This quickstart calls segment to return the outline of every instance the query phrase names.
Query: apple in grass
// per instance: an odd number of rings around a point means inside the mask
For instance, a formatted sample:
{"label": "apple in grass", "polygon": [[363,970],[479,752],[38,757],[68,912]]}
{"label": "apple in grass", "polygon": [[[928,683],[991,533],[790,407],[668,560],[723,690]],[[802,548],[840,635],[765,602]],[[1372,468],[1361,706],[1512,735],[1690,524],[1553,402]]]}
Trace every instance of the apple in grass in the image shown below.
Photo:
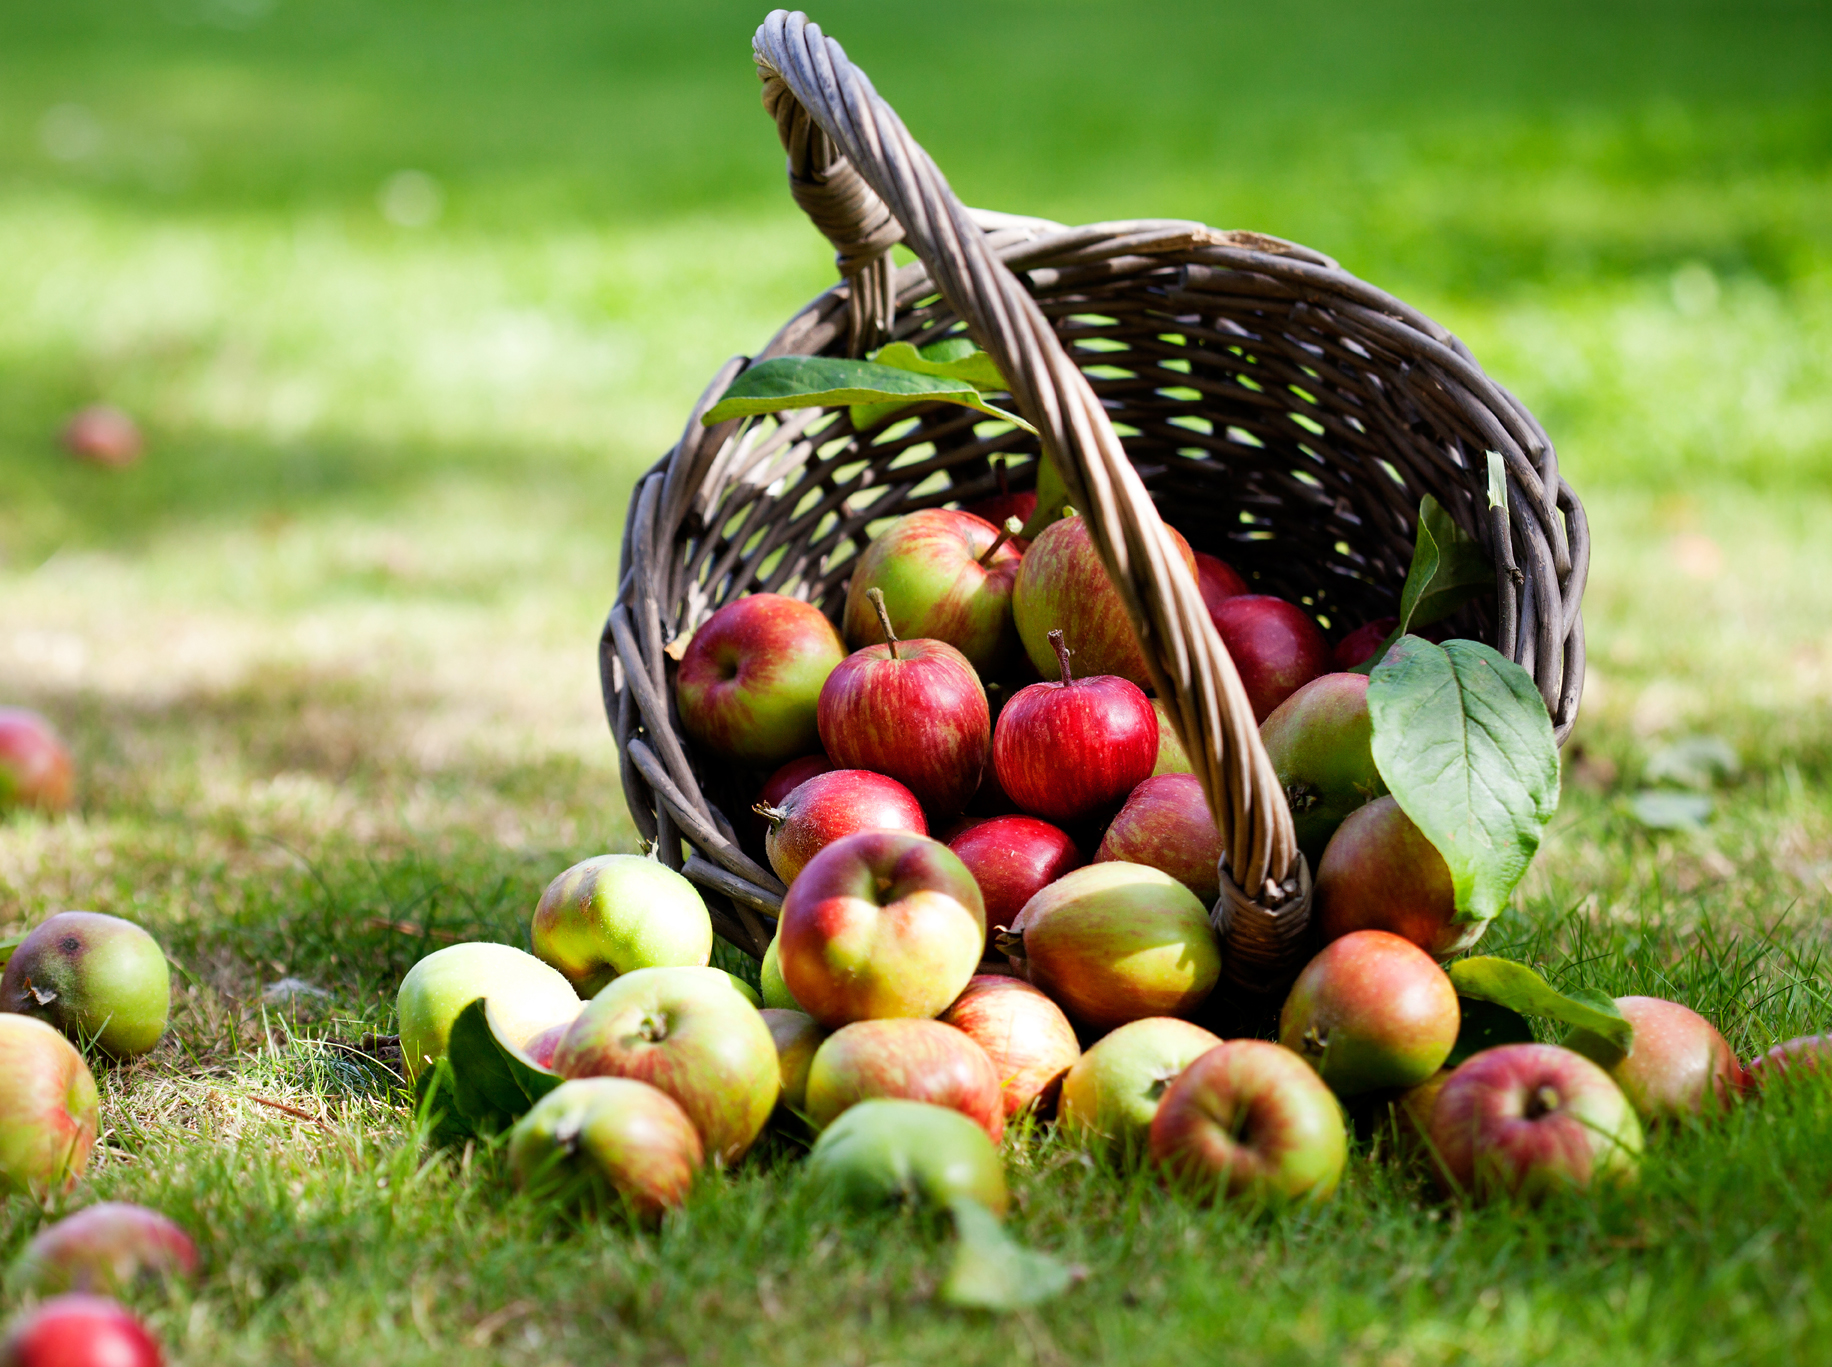
{"label": "apple in grass", "polygon": [[621,1077],[600,1076],[565,1080],[537,1102],[510,1130],[507,1154],[509,1169],[518,1188],[564,1195],[608,1189],[625,1199],[639,1217],[649,1221],[684,1201],[705,1158],[701,1137],[683,1107],[649,1083]]}
{"label": "apple in grass", "polygon": [[1816,1035],[1795,1038],[1776,1045],[1761,1056],[1751,1061],[1746,1070],[1744,1084],[1749,1089],[1759,1091],[1785,1077],[1832,1077],[1832,1035]]}
{"label": "apple in grass", "polygon": [[1166,1089],[1151,1122],[1149,1141],[1153,1162],[1202,1193],[1269,1203],[1327,1199],[1336,1190],[1347,1159],[1347,1133],[1341,1109],[1333,1094],[1299,1056],[1276,1043],[1239,1038],[1219,1045],[1192,1062]]}
{"label": "apple in grass", "polygon": [[976,880],[984,905],[990,951],[993,937],[1000,928],[1009,928],[1030,898],[1065,874],[1085,863],[1074,841],[1059,828],[1032,816],[1013,814],[981,820],[953,835],[948,844]]}
{"label": "apple in grass", "polygon": [[1643,1121],[1667,1121],[1692,1116],[1725,1106],[1743,1085],[1744,1072],[1724,1036],[1706,1018],[1678,1003],[1647,996],[1616,997],[1615,1004],[1634,1028],[1631,1049],[1608,1070]]}
{"label": "apple in grass", "polygon": [[30,1016],[0,1013],[0,1193],[26,1193],[37,1197],[68,1190],[84,1172],[98,1133],[99,1103],[93,1076],[77,1049],[53,1027]]}
{"label": "apple in grass", "polygon": [[1431,1146],[1449,1184],[1479,1200],[1508,1195],[1531,1201],[1561,1189],[1583,1190],[1599,1183],[1622,1183],[1636,1177],[1644,1136],[1632,1105],[1607,1073],[1590,1060],[1570,1050],[1544,1044],[1513,1044],[1482,1051],[1464,1062],[1444,1084],[1431,1111]]}
{"label": "apple in grass", "polygon": [[757,593],[734,600],[714,612],[693,634],[681,656],[676,679],[676,699],[683,727],[696,742],[723,758],[758,768],[772,767],[819,748],[817,705],[825,680],[847,654],[839,634],[822,613],[811,604],[779,594]]}
{"label": "apple in grass", "polygon": [[767,1007],[760,1012],[776,1046],[781,1082],[779,1106],[797,1112],[806,1111],[808,1077],[815,1054],[828,1035],[813,1019],[799,1010]]}
{"label": "apple in grass", "polygon": [[980,675],[995,671],[1017,652],[1018,642],[1010,607],[1012,589],[1021,561],[1021,550],[1011,540],[1023,527],[1023,520],[1012,519],[999,526],[966,512],[930,507],[900,517],[873,539],[860,555],[849,584],[842,620],[844,637],[855,649],[886,640],[871,590],[882,592],[889,623],[898,637],[937,639],[958,649]]}
{"label": "apple in grass", "polygon": [[985,1051],[999,1079],[1004,1112],[1007,1119],[1033,1107],[1043,1116],[1054,1112],[1064,1076],[1082,1055],[1073,1027],[1059,1007],[1038,989],[1016,978],[997,974],[976,975],[940,1020],[964,1033]]}
{"label": "apple in grass", "polygon": [[770,826],[765,848],[770,865],[785,884],[790,884],[813,857],[836,840],[863,830],[901,830],[927,836],[929,828],[921,805],[907,787],[892,778],[863,769],[834,769],[806,780],[775,806],[755,808]]}
{"label": "apple in grass", "polygon": [[1135,1021],[1112,1031],[1084,1052],[1063,1077],[1058,1112],[1065,1132],[1129,1157],[1143,1154],[1148,1144],[1150,1126],[1166,1087],[1194,1061],[1222,1042],[1214,1033],[1189,1022],[1167,1016]]}
{"label": "apple in grass", "polygon": [[1245,580],[1227,563],[1212,555],[1195,551],[1194,556],[1198,586],[1205,605],[1212,619],[1219,606],[1230,598],[1247,594],[1250,590]]}
{"label": "apple in grass", "polygon": [[410,1084],[446,1055],[452,1025],[462,1010],[478,997],[488,1000],[492,1023],[508,1043],[523,1049],[553,1027],[567,1025],[579,1015],[584,1005],[564,975],[542,960],[506,944],[471,942],[449,946],[419,960],[404,977],[397,994],[397,1018],[403,1062]]}
{"label": "apple in grass", "polygon": [[114,1058],[131,1058],[150,1051],[163,1036],[169,1016],[170,972],[164,953],[152,936],[139,926],[118,917],[83,911],[60,912],[39,925],[17,946],[0,977],[0,1010],[27,1014],[45,1020],[84,1047],[92,1045]]}
{"label": "apple in grass", "polygon": [[1146,778],[1133,789],[1121,810],[1108,827],[1095,854],[1095,862],[1125,861],[1158,869],[1185,885],[1204,906],[1212,906],[1220,894],[1219,864],[1223,854],[1222,841],[1199,781],[1193,775],[1172,774]]}
{"label": "apple in grass", "polygon": [[131,1312],[111,1299],[85,1294],[68,1294],[48,1300],[18,1319],[0,1348],[0,1367],[162,1367],[164,1359],[158,1342]]}
{"label": "apple in grass", "polygon": [[1410,1088],[1425,1082],[1443,1066],[1456,1042],[1462,1021],[1458,998],[1447,974],[1432,957],[1409,941],[1384,931],[1361,931],[1333,941],[1304,968],[1290,990],[1280,1015],[1279,1043],[1306,1060],[1336,1095],[1350,1097],[1385,1088]]}
{"label": "apple in grass", "polygon": [[0,813],[14,806],[36,808],[46,812],[66,811],[74,797],[75,770],[72,756],[49,722],[38,713],[21,708],[0,707]]}
{"label": "apple in grass", "polygon": [[1274,596],[1248,594],[1226,599],[1211,616],[1234,664],[1258,722],[1262,722],[1293,692],[1331,668],[1330,648],[1315,623],[1301,607]]}
{"label": "apple in grass", "polygon": [[1359,930],[1377,929],[1399,934],[1443,962],[1476,943],[1486,929],[1487,922],[1459,923],[1453,881],[1443,857],[1390,796],[1382,796],[1350,813],[1332,836],[1316,869],[1313,905],[1314,932],[1325,943]]}
{"label": "apple in grass", "polygon": [[986,695],[976,672],[960,651],[942,641],[930,639],[899,640],[890,626],[882,593],[874,588],[867,593],[879,614],[885,642],[852,653],[833,670],[819,694],[818,731],[825,750],[840,767],[873,771],[901,781],[927,810],[939,817],[960,814],[978,789],[990,750],[991,720]]}
{"label": "apple in grass", "polygon": [[1372,724],[1367,702],[1368,676],[1344,672],[1323,674],[1297,690],[1266,717],[1260,728],[1261,739],[1289,803],[1298,843],[1315,870],[1333,834],[1349,814],[1388,791],[1371,753]]}
{"label": "apple in grass", "polygon": [[1001,711],[992,744],[993,763],[1001,788],[1027,813],[1062,823],[1079,822],[1111,810],[1150,774],[1158,756],[1158,720],[1149,700],[1132,682],[1110,675],[1073,676],[1063,632],[1050,631],[1060,679],[1028,685],[1011,698]]}
{"label": "apple in grass", "polygon": [[1383,617],[1359,626],[1343,637],[1331,651],[1331,662],[1337,671],[1351,671],[1369,660],[1398,625],[1398,617]]}
{"label": "apple in grass", "polygon": [[853,1105],[872,1098],[899,1098],[949,1107],[971,1118],[996,1143],[1002,1138],[1005,1114],[998,1073],[983,1049],[963,1031],[933,1019],[900,1018],[859,1021],[837,1030],[818,1046],[805,1084],[808,1119],[822,1129]]}
{"label": "apple in grass", "polygon": [[589,998],[621,973],[647,967],[709,964],[713,937],[709,913],[697,889],[685,877],[655,860],[633,855],[609,854],[585,860],[556,877],[543,892],[532,921],[531,942],[535,956],[559,969],[581,998]]}
{"label": "apple in grass", "polygon": [[7,1280],[16,1287],[46,1294],[70,1291],[115,1293],[129,1291],[140,1279],[188,1279],[196,1274],[200,1262],[195,1245],[182,1228],[161,1213],[132,1203],[102,1202],[67,1217],[35,1234],[13,1266]]}
{"label": "apple in grass", "polygon": [[1009,1198],[998,1151],[981,1126],[952,1108],[897,1098],[865,1099],[848,1109],[820,1133],[807,1162],[812,1181],[859,1209],[893,1205],[945,1209],[954,1198],[970,1198],[998,1216],[1005,1212]]}
{"label": "apple in grass", "polygon": [[903,832],[861,832],[838,841],[817,854],[787,891],[782,907],[776,936],[784,985],[804,1010],[829,1029],[866,1019],[937,1016],[953,1002],[975,972],[987,937],[980,889],[962,861],[940,842]]}

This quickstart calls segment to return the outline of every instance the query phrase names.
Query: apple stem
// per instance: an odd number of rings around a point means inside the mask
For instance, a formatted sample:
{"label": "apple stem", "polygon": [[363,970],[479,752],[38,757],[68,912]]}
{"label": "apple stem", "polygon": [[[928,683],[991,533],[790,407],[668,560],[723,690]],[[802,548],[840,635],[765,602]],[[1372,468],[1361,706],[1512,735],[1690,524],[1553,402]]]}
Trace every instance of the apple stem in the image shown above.
{"label": "apple stem", "polygon": [[1009,483],[1006,462],[1002,456],[995,456],[991,462],[1000,496],[1004,497],[1009,496]]}
{"label": "apple stem", "polygon": [[786,810],[764,803],[753,804],[752,810],[767,821],[773,829],[778,826],[789,816]]}
{"label": "apple stem", "polygon": [[996,552],[1011,538],[1020,534],[1023,529],[1023,523],[1014,516],[1006,519],[994,541],[978,559],[977,563],[982,567],[988,566]]}
{"label": "apple stem", "polygon": [[1054,628],[1047,635],[1048,642],[1057,654],[1060,666],[1062,686],[1067,687],[1074,682],[1069,663],[1071,652],[1065,643],[1062,631]]}
{"label": "apple stem", "polygon": [[884,595],[880,589],[873,587],[867,591],[867,596],[874,606],[884,632],[891,660],[901,659],[898,649],[899,642],[892,628]]}

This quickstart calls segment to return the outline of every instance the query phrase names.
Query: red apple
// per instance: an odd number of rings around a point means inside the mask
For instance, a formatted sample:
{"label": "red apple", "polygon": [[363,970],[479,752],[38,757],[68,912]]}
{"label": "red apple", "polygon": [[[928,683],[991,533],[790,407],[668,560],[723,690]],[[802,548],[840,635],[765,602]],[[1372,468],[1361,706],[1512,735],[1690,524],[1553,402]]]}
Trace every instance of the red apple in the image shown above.
{"label": "red apple", "polygon": [[1032,896],[1084,862],[1072,839],[1057,827],[1028,815],[1008,815],[977,821],[954,834],[947,844],[974,876],[985,906],[989,950],[994,935],[1002,927],[1008,929]]}
{"label": "red apple", "polygon": [[785,763],[772,773],[757,793],[753,809],[745,814],[744,821],[758,848],[763,848],[769,827],[767,821],[756,813],[755,807],[779,807],[784,798],[803,782],[821,773],[829,772],[836,767],[823,752],[798,757]]}
{"label": "red apple", "polygon": [[856,651],[835,668],[820,692],[818,712],[820,740],[838,765],[846,768],[867,769],[898,779],[936,816],[960,814],[979,787],[990,749],[991,721],[986,695],[976,672],[960,651],[942,641],[930,639],[900,640],[886,627],[886,643]]}
{"label": "red apple", "polygon": [[886,640],[870,591],[881,590],[890,624],[898,637],[937,639],[957,648],[980,674],[996,670],[1016,653],[1018,641],[1009,606],[1021,559],[1021,549],[1010,542],[1024,522],[1002,527],[965,512],[930,507],[902,516],[875,537],[860,555],[850,581],[842,621],[845,639],[856,648]]}
{"label": "red apple", "polygon": [[684,1201],[705,1158],[703,1139],[683,1107],[658,1088],[634,1079],[606,1076],[567,1080],[541,1098],[510,1130],[507,1154],[509,1168],[518,1188],[562,1192],[582,1179],[589,1186],[607,1186],[628,1200],[640,1218],[651,1219]]}
{"label": "red apple", "polygon": [[25,709],[0,707],[0,812],[12,806],[35,807],[48,812],[65,811],[72,803],[74,792],[74,766],[72,756],[48,721],[37,713]]}
{"label": "red apple", "polygon": [[1166,1089],[1150,1125],[1150,1149],[1153,1162],[1202,1191],[1266,1202],[1325,1199],[1334,1194],[1347,1160],[1347,1133],[1340,1106],[1331,1092],[1299,1056],[1277,1044],[1255,1039],[1238,1039],[1218,1045],[1194,1061]]}
{"label": "red apple", "polygon": [[98,1093],[90,1071],[75,1047],[51,1026],[30,1016],[0,1013],[0,1191],[37,1194],[68,1190],[84,1172],[98,1132]]}
{"label": "red apple", "polygon": [[1253,709],[1255,720],[1263,722],[1274,709],[1295,691],[1330,668],[1330,648],[1316,625],[1302,608],[1278,597],[1248,594],[1227,599],[1211,615],[1230,654]]}
{"label": "red apple", "polygon": [[1315,869],[1335,831],[1349,814],[1388,791],[1371,753],[1372,723],[1367,704],[1368,676],[1344,672],[1323,674],[1295,691],[1264,720],[1259,732],[1291,810],[1299,845]]}
{"label": "red apple", "polygon": [[21,1318],[0,1348],[0,1367],[162,1367],[164,1359],[157,1341],[129,1311],[112,1300],[82,1293],[52,1298]]}
{"label": "red apple", "polygon": [[778,594],[760,593],[736,599],[717,610],[695,631],[680,658],[675,691],[682,724],[692,738],[722,758],[761,768],[774,766],[818,748],[817,704],[824,682],[847,653],[838,632],[814,605]]}
{"label": "red apple", "polygon": [[805,1011],[829,1029],[860,1020],[895,1017],[933,1018],[958,996],[976,969],[986,938],[983,900],[969,870],[945,845],[922,836],[898,832],[862,832],[836,842],[817,854],[788,889],[778,923],[779,962],[785,986]]}
{"label": "red apple", "polygon": [[1059,1110],[1063,1130],[1084,1140],[1093,1140],[1125,1156],[1142,1153],[1148,1145],[1150,1126],[1164,1092],[1189,1064],[1222,1042],[1214,1033],[1184,1020],[1159,1016],[1123,1025],[1098,1041],[1069,1069],[1062,1086]]}
{"label": "red apple", "polygon": [[1679,1003],[1646,996],[1616,997],[1615,1004],[1635,1029],[1630,1052],[1608,1070],[1643,1120],[1658,1121],[1676,1119],[1723,1107],[1742,1088],[1744,1071],[1720,1031],[1702,1016]]}
{"label": "red apple", "polygon": [[1150,774],[1158,755],[1158,720],[1149,700],[1132,682],[1112,676],[1073,677],[1062,632],[1049,633],[1058,657],[1060,682],[1039,682],[1022,689],[1003,707],[993,739],[993,763],[1000,785],[1024,811],[1059,822],[1079,821],[1109,810]]}
{"label": "red apple", "polygon": [[1027,974],[1029,981],[1061,1005],[1072,1019],[1091,1030],[1105,1030],[1147,1017],[1190,1015],[1207,997],[1220,974],[1221,952],[1206,909],[1186,887],[1158,869],[1118,861],[1093,864],[1068,874],[1036,895],[1025,907],[1000,945]]}
{"label": "red apple", "polygon": [[806,1110],[807,1082],[814,1055],[827,1035],[812,1018],[798,1010],[767,1007],[760,1012],[777,1047],[781,1086],[779,1105],[790,1111],[799,1112]]}
{"label": "red apple", "polygon": [[1762,1056],[1751,1061],[1745,1074],[1745,1086],[1751,1089],[1760,1090],[1782,1078],[1791,1076],[1832,1077],[1832,1035],[1818,1035],[1795,1038],[1774,1046]]}
{"label": "red apple", "polygon": [[1224,848],[1199,781],[1193,775],[1171,774],[1147,778],[1136,786],[1102,838],[1094,862],[1124,861],[1156,868],[1183,883],[1206,906],[1212,906],[1221,893],[1218,868]]}
{"label": "red apple", "polygon": [[876,1098],[897,1098],[940,1105],[959,1111],[980,1125],[996,1144],[1002,1137],[1005,1114],[998,1073],[983,1049],[962,1031],[937,1020],[904,1018],[861,1021],[842,1027],[819,1046],[808,1074],[806,1100],[808,1118],[822,1129],[855,1103]]}
{"label": "red apple", "polygon": [[1063,1077],[1082,1055],[1073,1028],[1058,1006],[1038,989],[1018,979],[998,974],[977,974],[940,1020],[964,1032],[986,1052],[999,1078],[1005,1116],[1010,1117],[1034,1105],[1042,1116],[1053,1113]]}
{"label": "red apple", "polygon": [[925,836],[929,829],[921,806],[908,788],[891,778],[864,769],[836,769],[810,778],[775,806],[756,809],[771,825],[765,846],[772,869],[788,885],[817,853],[838,839],[865,830],[902,830]]}
{"label": "red apple", "polygon": [[1461,923],[1457,920],[1454,885],[1443,857],[1390,796],[1380,797],[1349,814],[1326,847],[1316,873],[1312,915],[1318,937],[1325,943],[1358,930],[1379,929],[1402,935],[1442,962],[1475,944],[1486,929],[1487,922]]}
{"label": "red apple", "polygon": [[102,1202],[67,1217],[35,1234],[9,1274],[18,1285],[42,1294],[70,1291],[114,1293],[129,1291],[141,1277],[190,1279],[197,1272],[199,1261],[195,1244],[177,1224],[156,1211],[131,1203]]}
{"label": "red apple", "polygon": [[1431,1113],[1431,1141],[1448,1182],[1479,1199],[1506,1194],[1533,1201],[1558,1188],[1586,1189],[1596,1182],[1625,1182],[1635,1177],[1644,1138],[1633,1107],[1609,1075],[1588,1059],[1570,1050],[1542,1044],[1513,1044],[1486,1050],[1465,1061],[1444,1084]]}
{"label": "red apple", "polygon": [[143,454],[144,444],[141,432],[132,418],[119,408],[105,404],[94,404],[80,409],[67,422],[62,433],[63,444],[70,454],[103,466],[119,468],[133,464]]}
{"label": "red apple", "polygon": [[1383,617],[1359,626],[1342,638],[1331,651],[1331,659],[1334,669],[1341,671],[1352,671],[1368,660],[1398,625],[1398,617]]}
{"label": "red apple", "polygon": [[[999,494],[963,505],[962,511],[978,516],[996,527],[1003,527],[1008,519],[1015,517],[1021,526],[1028,525],[1037,508],[1038,496],[1035,491],[1011,492],[1005,462],[1001,457],[994,456],[990,462],[999,488]],[[1021,552],[1029,546],[1028,540],[1014,536],[1011,543]]]}
{"label": "red apple", "polygon": [[1448,976],[1432,957],[1406,939],[1381,931],[1361,931],[1333,941],[1304,968],[1291,989],[1280,1015],[1280,1043],[1305,1059],[1336,1094],[1349,1097],[1384,1088],[1409,1088],[1424,1082],[1441,1068],[1456,1043],[1461,1023],[1459,1000]]}
{"label": "red apple", "polygon": [[1212,620],[1219,606],[1229,598],[1249,594],[1247,582],[1229,565],[1215,556],[1202,552],[1194,552],[1198,584],[1203,600]]}
{"label": "red apple", "polygon": [[[1040,675],[1048,679],[1058,668],[1048,633],[1060,629],[1076,650],[1082,671],[1090,675],[1114,675],[1149,688],[1150,675],[1130,617],[1099,556],[1085,519],[1068,515],[1044,528],[1025,552],[1012,599],[1014,621],[1028,657]],[[1193,577],[1198,572],[1195,559],[1182,535],[1170,528],[1172,539]]]}

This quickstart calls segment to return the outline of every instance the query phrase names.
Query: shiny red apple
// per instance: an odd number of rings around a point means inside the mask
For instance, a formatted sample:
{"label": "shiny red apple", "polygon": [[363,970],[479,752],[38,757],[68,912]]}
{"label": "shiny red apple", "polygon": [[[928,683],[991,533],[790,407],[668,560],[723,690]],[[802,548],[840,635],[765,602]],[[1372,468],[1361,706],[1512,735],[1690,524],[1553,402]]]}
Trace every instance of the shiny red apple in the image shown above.
{"label": "shiny red apple", "polygon": [[908,788],[890,777],[860,769],[838,769],[815,775],[796,788],[776,806],[757,808],[771,826],[765,842],[770,865],[785,884],[791,883],[818,852],[840,838],[864,830],[901,830],[927,836],[928,828],[922,808]]}
{"label": "shiny red apple", "polygon": [[1202,552],[1194,552],[1198,584],[1205,606],[1213,618],[1219,606],[1230,598],[1249,594],[1247,582],[1229,565],[1215,556]]}
{"label": "shiny red apple", "polygon": [[744,824],[748,834],[753,837],[757,848],[763,848],[769,827],[768,823],[754,808],[779,806],[784,798],[802,783],[818,774],[832,771],[836,766],[823,751],[789,760],[773,772],[757,792],[752,810],[745,814]]}
{"label": "shiny red apple", "polygon": [[774,593],[757,593],[740,598],[718,609],[695,631],[680,658],[675,691],[682,724],[692,739],[723,758],[759,768],[776,766],[818,748],[817,703],[828,676],[847,654],[838,632],[814,605]]}
{"label": "shiny red apple", "polygon": [[1042,1116],[1053,1113],[1064,1076],[1082,1055],[1075,1032],[1060,1008],[1038,989],[1018,979],[998,974],[975,975],[956,1002],[939,1019],[968,1035],[987,1053],[999,1078],[1005,1114],[1008,1118],[1034,1105]]}
{"label": "shiny red apple", "polygon": [[828,1037],[817,1049],[807,1078],[806,1105],[809,1120],[822,1129],[853,1105],[869,1099],[897,1098],[944,1106],[961,1112],[981,1126],[995,1143],[1002,1138],[1005,1114],[999,1074],[983,1049],[961,1030],[936,1020],[903,1018],[862,1021],[847,1025]]}
{"label": "shiny red apple", "polygon": [[1301,607],[1274,596],[1248,594],[1227,599],[1213,612],[1213,620],[1232,659],[1251,704],[1256,721],[1264,721],[1276,707],[1299,688],[1331,668],[1330,648],[1313,620]]}
{"label": "shiny red apple", "polygon": [[0,1347],[0,1367],[162,1367],[164,1360],[159,1344],[132,1313],[111,1299],[84,1294],[71,1294],[53,1298],[21,1317]]}
{"label": "shiny red apple", "polygon": [[1338,671],[1354,670],[1369,659],[1398,625],[1398,617],[1383,617],[1364,624],[1351,631],[1336,644],[1331,653],[1332,667]]}
{"label": "shiny red apple", "polygon": [[1223,852],[1222,842],[1199,781],[1191,774],[1169,774],[1146,778],[1135,787],[1102,838],[1093,862],[1124,861],[1160,869],[1188,887],[1205,906],[1212,906],[1221,892],[1218,868]]}
{"label": "shiny red apple", "polygon": [[947,844],[974,876],[985,905],[989,947],[1000,926],[1008,929],[1032,896],[1084,862],[1074,842],[1060,828],[1028,815],[1006,815],[976,821],[955,833]]}

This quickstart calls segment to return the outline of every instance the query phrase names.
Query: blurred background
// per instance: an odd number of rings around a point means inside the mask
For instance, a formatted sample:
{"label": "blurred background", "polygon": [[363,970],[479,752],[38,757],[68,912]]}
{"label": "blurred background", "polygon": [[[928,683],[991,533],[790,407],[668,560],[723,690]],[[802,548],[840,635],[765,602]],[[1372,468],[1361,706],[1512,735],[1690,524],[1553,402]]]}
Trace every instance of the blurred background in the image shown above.
{"label": "blurred background", "polygon": [[[762,4],[298,0],[0,3],[0,701],[41,707],[74,739],[85,774],[77,817],[0,825],[0,924],[71,903],[186,920],[335,884],[338,904],[432,917],[439,889],[462,891],[456,923],[511,907],[570,857],[632,843],[597,695],[594,640],[612,596],[626,493],[725,357],[752,349],[831,278],[830,250],[792,206],[748,52]],[[1593,519],[1592,667],[1558,832],[1537,887],[1593,908],[1651,884],[1762,920],[1826,897],[1832,825],[1821,797],[1832,732],[1832,11],[1816,0],[1554,0],[1101,4],[1075,0],[936,0],[919,7],[827,0],[817,11],[972,204],[1072,221],[1178,215],[1311,244],[1447,324],[1540,416]],[[117,404],[141,425],[146,453],[121,470],[71,458],[57,436],[72,411]],[[1710,817],[1635,807],[1644,786],[1717,787]]]}

